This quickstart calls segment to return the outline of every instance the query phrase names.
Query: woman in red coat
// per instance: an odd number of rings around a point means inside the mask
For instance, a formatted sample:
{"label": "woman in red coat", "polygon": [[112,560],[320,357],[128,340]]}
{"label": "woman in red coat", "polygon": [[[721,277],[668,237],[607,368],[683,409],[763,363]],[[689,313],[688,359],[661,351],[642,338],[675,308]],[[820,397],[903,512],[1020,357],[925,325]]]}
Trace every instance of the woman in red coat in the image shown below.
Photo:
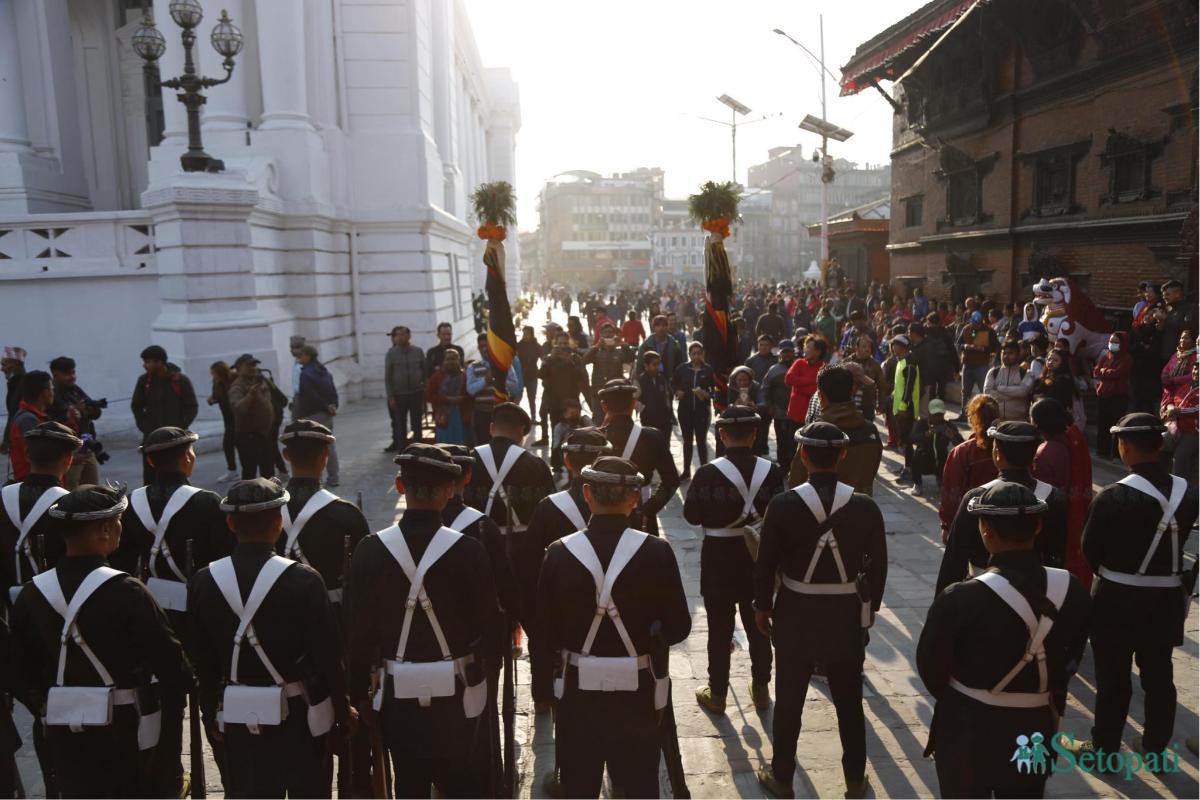
{"label": "woman in red coat", "polygon": [[805,338],[803,348],[804,357],[795,359],[785,376],[785,383],[792,388],[788,406],[788,415],[791,420],[803,425],[810,401],[817,389],[817,375],[825,365],[828,354],[828,344],[822,337],[811,335]]}
{"label": "woman in red coat", "polygon": [[1109,429],[1127,412],[1133,363],[1133,358],[1130,352],[1129,335],[1121,330],[1111,335],[1107,349],[1097,361],[1093,369],[1098,409],[1096,448],[1098,457],[1109,458],[1117,455]]}
{"label": "woman in red coat", "polygon": [[991,442],[987,435],[987,431],[999,417],[999,407],[996,399],[984,394],[977,394],[968,402],[966,414],[972,433],[971,438],[957,445],[950,451],[943,468],[941,496],[939,511],[943,543],[947,540],[948,532],[966,492],[998,477],[997,469],[992,459]]}

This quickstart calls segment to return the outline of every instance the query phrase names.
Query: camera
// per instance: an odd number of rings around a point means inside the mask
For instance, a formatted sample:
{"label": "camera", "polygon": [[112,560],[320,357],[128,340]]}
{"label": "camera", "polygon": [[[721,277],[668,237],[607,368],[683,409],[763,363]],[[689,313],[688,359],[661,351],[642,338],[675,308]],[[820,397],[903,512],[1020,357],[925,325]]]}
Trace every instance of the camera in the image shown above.
{"label": "camera", "polygon": [[105,451],[102,443],[94,438],[91,434],[82,434],[83,444],[83,448],[93,453],[98,463],[102,465],[108,461],[111,456]]}
{"label": "camera", "polygon": [[89,408],[96,409],[107,409],[108,405],[108,401],[107,398],[94,399],[89,398],[84,401],[84,405]]}

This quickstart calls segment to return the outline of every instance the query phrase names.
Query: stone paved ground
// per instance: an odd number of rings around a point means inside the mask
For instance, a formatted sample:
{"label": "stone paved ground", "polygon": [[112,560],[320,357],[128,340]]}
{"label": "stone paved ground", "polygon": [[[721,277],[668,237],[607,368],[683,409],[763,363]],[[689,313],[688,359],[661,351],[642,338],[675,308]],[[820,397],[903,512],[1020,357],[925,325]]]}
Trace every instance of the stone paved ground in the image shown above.
{"label": "stone paved ground", "polygon": [[[876,483],[875,499],[881,506],[889,534],[889,575],[883,607],[872,632],[865,668],[868,770],[877,797],[932,797],[938,795],[934,763],[921,757],[933,707],[914,669],[915,646],[930,602],[942,550],[934,504],[896,491],[885,470]],[[692,637],[673,649],[671,659],[675,707],[684,766],[694,797],[762,797],[753,773],[770,758],[771,711],[757,713],[748,698],[749,660],[740,628],[731,670],[732,680],[727,716],[719,719],[698,708],[693,690],[706,682],[705,614],[698,591],[700,542],[695,531],[682,519],[679,497],[668,506],[661,522],[676,551],[693,611]],[[1078,773],[1055,775],[1048,784],[1049,797],[1197,797],[1197,758],[1182,747],[1185,736],[1197,734],[1199,613],[1193,602],[1188,619],[1185,645],[1175,650],[1179,706],[1176,729],[1182,772],[1162,780],[1152,775],[1103,779]],[[351,499],[362,491],[363,506],[375,531],[391,524],[403,505],[390,486],[395,467],[381,449],[387,440],[388,422],[382,402],[348,407],[336,421],[342,467],[340,494]],[[836,721],[825,684],[814,682],[808,694],[794,787],[798,797],[840,797],[843,791]],[[522,797],[542,797],[541,780],[554,761],[551,716],[532,714],[528,694],[528,661],[519,661],[517,734]],[[1071,687],[1073,695],[1061,729],[1085,738],[1089,734],[1095,685],[1089,653]],[[18,706],[17,721],[26,743],[17,757],[29,797],[45,795],[30,742],[31,718]],[[140,463],[127,442],[108,441],[114,459],[104,469],[104,477],[134,482],[140,478]],[[214,488],[224,465],[218,452],[200,455],[194,482]],[[1140,730],[1141,692],[1136,680],[1126,743]],[[1120,475],[1108,465],[1096,465],[1096,482],[1109,483]],[[221,794],[211,756],[207,773],[210,796]],[[545,318],[544,306],[537,307],[532,319]]]}

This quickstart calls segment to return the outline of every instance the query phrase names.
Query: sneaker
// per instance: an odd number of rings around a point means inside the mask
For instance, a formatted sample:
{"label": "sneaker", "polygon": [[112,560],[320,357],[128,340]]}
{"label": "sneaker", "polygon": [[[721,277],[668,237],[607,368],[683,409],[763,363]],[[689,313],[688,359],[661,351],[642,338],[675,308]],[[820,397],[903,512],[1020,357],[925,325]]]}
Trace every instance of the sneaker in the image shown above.
{"label": "sneaker", "polygon": [[704,686],[697,689],[695,695],[699,705],[712,713],[720,715],[724,715],[726,706],[726,697],[725,693],[715,694],[709,686]]}
{"label": "sneaker", "polygon": [[769,684],[752,682],[750,685],[750,693],[751,699],[756,709],[761,710],[765,710],[769,708],[772,703],[770,693]]}
{"label": "sneaker", "polygon": [[864,798],[870,787],[870,780],[865,774],[861,779],[854,781],[847,781],[847,788],[844,797],[850,799]]}
{"label": "sneaker", "polygon": [[764,766],[758,770],[757,775],[758,781],[767,791],[772,796],[778,798],[794,798],[794,793],[790,784],[785,784],[776,777],[771,766]]}
{"label": "sneaker", "polygon": [[1084,753],[1096,753],[1097,749],[1093,741],[1081,739],[1073,739],[1065,734],[1059,734],[1057,740],[1058,746],[1063,750],[1072,754],[1077,758]]}
{"label": "sneaker", "polygon": [[904,491],[908,494],[915,497],[920,497],[924,496],[923,488],[922,488],[921,484],[914,484],[913,486],[905,490]]}
{"label": "sneaker", "polygon": [[218,483],[225,483],[238,480],[240,474],[235,470],[230,470],[222,474],[218,479]]}

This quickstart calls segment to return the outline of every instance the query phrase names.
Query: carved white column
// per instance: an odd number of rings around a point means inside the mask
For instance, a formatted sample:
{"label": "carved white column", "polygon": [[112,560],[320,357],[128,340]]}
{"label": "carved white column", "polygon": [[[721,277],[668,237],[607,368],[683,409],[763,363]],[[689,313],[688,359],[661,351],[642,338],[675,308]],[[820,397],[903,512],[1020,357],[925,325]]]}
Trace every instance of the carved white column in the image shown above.
{"label": "carved white column", "polygon": [[0,0],[0,152],[29,152],[30,144],[22,86],[22,79],[14,0]]}
{"label": "carved white column", "polygon": [[304,3],[295,0],[257,0],[259,59],[262,82],[263,110],[259,130],[288,129],[314,130],[308,109],[307,90]]}

